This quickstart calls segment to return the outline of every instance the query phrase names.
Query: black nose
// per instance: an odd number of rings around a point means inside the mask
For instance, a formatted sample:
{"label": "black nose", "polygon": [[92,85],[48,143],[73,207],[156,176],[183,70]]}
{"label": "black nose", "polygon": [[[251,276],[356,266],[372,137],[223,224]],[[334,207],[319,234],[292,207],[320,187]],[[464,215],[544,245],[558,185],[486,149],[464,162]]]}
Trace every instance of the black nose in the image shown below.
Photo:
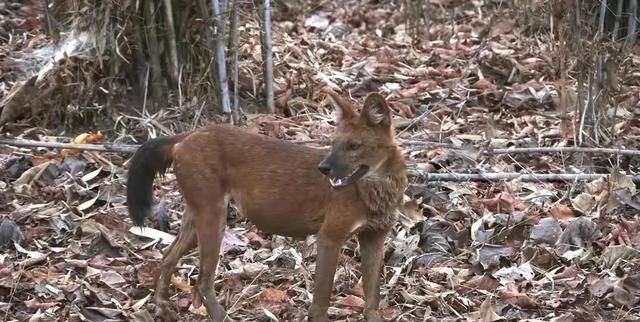
{"label": "black nose", "polygon": [[327,164],[323,163],[319,164],[318,168],[321,173],[325,175],[329,175],[331,170],[331,169]]}

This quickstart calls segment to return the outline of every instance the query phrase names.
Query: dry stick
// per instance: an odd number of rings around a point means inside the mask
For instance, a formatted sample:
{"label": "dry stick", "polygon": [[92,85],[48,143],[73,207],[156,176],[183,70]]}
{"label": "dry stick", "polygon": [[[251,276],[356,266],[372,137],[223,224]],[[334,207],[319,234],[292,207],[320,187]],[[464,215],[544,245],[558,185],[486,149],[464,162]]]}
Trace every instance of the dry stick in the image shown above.
{"label": "dry stick", "polygon": [[230,46],[230,50],[232,54],[232,69],[233,89],[234,93],[233,96],[232,117],[234,124],[238,124],[240,122],[239,103],[239,77],[238,56],[239,36],[238,23],[239,15],[238,10],[237,0],[232,0],[231,19],[231,24],[230,29],[231,35]]}
{"label": "dry stick", "polygon": [[261,38],[263,42],[262,44],[263,50],[263,61],[266,105],[268,113],[275,113],[273,85],[273,60],[271,28],[271,11],[270,0],[264,0],[262,9],[263,35]]}
{"label": "dry stick", "polygon": [[222,111],[226,114],[231,113],[229,93],[227,78],[225,55],[224,35],[223,20],[221,16],[220,4],[218,0],[210,0],[213,8],[213,16],[215,32],[215,49],[217,68],[218,83],[220,87],[219,91],[221,96]]}
{"label": "dry stick", "polygon": [[167,34],[169,50],[170,63],[169,74],[173,83],[179,82],[178,77],[178,59],[176,39],[175,26],[173,18],[172,0],[164,0],[166,18],[167,20]]}

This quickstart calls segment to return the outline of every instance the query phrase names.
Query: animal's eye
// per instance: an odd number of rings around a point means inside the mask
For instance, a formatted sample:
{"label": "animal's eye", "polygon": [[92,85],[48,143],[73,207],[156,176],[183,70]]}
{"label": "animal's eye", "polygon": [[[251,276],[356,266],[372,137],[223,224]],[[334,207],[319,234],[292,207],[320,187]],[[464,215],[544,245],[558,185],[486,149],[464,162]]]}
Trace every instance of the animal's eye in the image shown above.
{"label": "animal's eye", "polygon": [[349,150],[356,150],[360,148],[362,144],[354,142],[349,142],[347,146]]}

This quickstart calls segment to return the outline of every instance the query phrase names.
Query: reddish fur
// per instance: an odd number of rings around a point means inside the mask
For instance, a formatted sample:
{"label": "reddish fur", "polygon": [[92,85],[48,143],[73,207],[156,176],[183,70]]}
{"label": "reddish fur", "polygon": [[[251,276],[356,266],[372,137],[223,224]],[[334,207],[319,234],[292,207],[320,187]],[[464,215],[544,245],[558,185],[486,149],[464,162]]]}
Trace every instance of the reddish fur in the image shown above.
{"label": "reddish fur", "polygon": [[[240,212],[263,231],[291,237],[302,237],[312,234],[318,234],[318,254],[316,267],[314,299],[309,312],[310,321],[317,322],[328,321],[327,312],[339,250],[348,237],[357,234],[360,244],[366,305],[364,314],[368,321],[382,321],[378,313],[379,291],[379,279],[385,239],[396,220],[396,212],[407,184],[404,161],[395,141],[390,123],[390,113],[383,98],[376,94],[367,98],[361,116],[339,96],[329,91],[342,112],[336,130],[334,144],[331,150],[312,148],[250,133],[234,126],[218,125],[193,131],[163,145],[155,144],[157,151],[167,151],[166,160],[172,160],[177,180],[187,206],[180,233],[167,252],[162,267],[156,290],[155,303],[166,309],[170,276],[180,258],[193,247],[200,245],[200,277],[197,283],[197,290],[212,319],[216,322],[224,320],[225,311],[217,301],[212,282],[218,262],[219,248],[225,225],[226,213],[225,197],[232,197]],[[332,190],[327,178],[317,168],[329,152],[351,168],[368,163],[375,171],[350,186]],[[361,143],[363,147],[360,152],[347,151],[338,143],[345,140]],[[366,119],[369,114],[375,119],[374,109],[387,117],[377,125]],[[134,157],[135,163],[132,167],[138,169],[150,161]],[[130,174],[130,182],[142,175]]]}

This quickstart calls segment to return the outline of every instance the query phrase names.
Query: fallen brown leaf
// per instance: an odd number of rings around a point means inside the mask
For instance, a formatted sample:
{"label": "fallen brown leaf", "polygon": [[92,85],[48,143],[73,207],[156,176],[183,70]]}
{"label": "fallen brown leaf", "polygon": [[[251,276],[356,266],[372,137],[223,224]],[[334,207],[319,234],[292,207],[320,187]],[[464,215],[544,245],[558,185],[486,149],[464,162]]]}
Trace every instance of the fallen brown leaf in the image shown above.
{"label": "fallen brown leaf", "polygon": [[539,306],[536,302],[529,298],[527,294],[520,292],[515,284],[511,283],[506,285],[505,290],[501,294],[501,299],[507,303],[518,306],[522,308],[536,308]]}

